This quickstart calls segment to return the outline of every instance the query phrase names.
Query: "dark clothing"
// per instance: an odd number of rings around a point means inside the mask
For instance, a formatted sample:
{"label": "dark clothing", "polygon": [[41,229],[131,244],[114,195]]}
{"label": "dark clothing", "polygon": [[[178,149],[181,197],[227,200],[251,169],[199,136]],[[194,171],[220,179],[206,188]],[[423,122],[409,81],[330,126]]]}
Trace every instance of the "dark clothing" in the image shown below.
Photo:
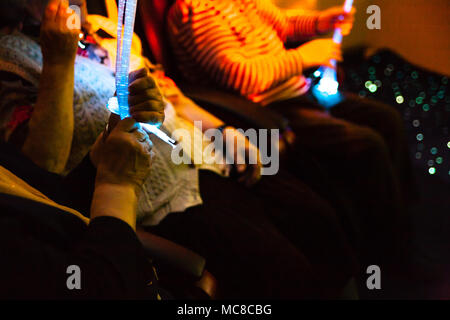
{"label": "dark clothing", "polygon": [[225,179],[213,173],[200,171],[200,190],[205,203],[201,206],[193,207],[182,213],[172,213],[157,226],[149,229],[153,232],[188,247],[204,256],[207,261],[207,267],[220,281],[223,296],[227,298],[324,298],[336,297],[349,279],[357,273],[357,265],[352,251],[336,217],[333,209],[303,184],[289,174],[281,171],[277,175],[263,178],[253,189],[249,189],[230,179]]}
{"label": "dark clothing", "polygon": [[[218,280],[224,298],[300,298],[335,297],[350,278],[356,274],[356,264],[353,253],[332,208],[289,173],[281,172],[277,176],[265,177],[251,190],[231,179],[226,179],[210,172],[200,171],[200,187],[204,205],[191,208],[182,213],[173,213],[164,219],[159,226],[150,228],[152,232],[188,247],[206,258],[207,268]],[[0,163],[37,189],[44,190],[49,197],[59,203],[78,209],[89,208],[95,171],[87,158],[70,176],[64,178],[44,171],[6,145],[0,157]],[[81,239],[85,233],[92,234],[98,230],[91,231],[85,226],[79,226],[76,232],[67,232],[67,239],[49,238],[48,246],[53,241],[74,246],[74,239]],[[69,225],[75,217],[66,217],[67,225],[59,228],[76,228]],[[134,266],[134,260],[124,258],[125,252],[120,257],[128,261],[123,264]],[[33,242],[36,248],[42,234],[38,234]],[[15,234],[23,236],[24,230],[16,230]],[[5,239],[15,236],[5,232]],[[17,251],[24,244],[16,242]],[[135,248],[136,254],[140,257],[141,253]],[[20,221],[25,227],[27,221]],[[133,277],[130,283],[137,283]],[[58,215],[54,221],[62,219]],[[69,215],[62,213],[61,217]]]}
{"label": "dark clothing", "polygon": [[[88,226],[74,215],[40,203],[26,199],[1,194],[0,199],[1,214],[0,219],[0,255],[3,261],[0,267],[0,299],[90,299],[94,298],[107,299],[139,299],[156,297],[156,291],[152,293],[147,285],[153,278],[153,271],[142,247],[133,230],[123,221],[110,217],[94,218]],[[80,268],[81,290],[69,290],[66,282],[72,283],[69,278],[75,271],[67,272],[70,265],[75,265]]]}
{"label": "dark clothing", "polygon": [[327,175],[335,190],[350,200],[347,207],[352,219],[352,225],[359,229],[354,231],[358,251],[370,259],[370,263],[379,263],[388,256],[390,249],[394,249],[399,237],[403,237],[402,232],[407,232],[406,223],[409,219],[405,216],[405,201],[412,199],[413,183],[402,119],[395,109],[381,103],[351,95],[347,95],[344,101],[327,111],[306,97],[302,97],[277,103],[269,107],[289,118],[291,126],[297,137],[289,158],[289,168],[303,179],[305,169],[297,166],[298,153],[305,150],[313,155]]}
{"label": "dark clothing", "polygon": [[[156,288],[147,285],[154,278],[154,272],[135,233],[129,225],[118,219],[111,217],[99,217],[92,220],[88,226],[78,217],[54,207],[19,197],[4,194],[0,194],[0,254],[2,261],[0,268],[0,297],[5,299],[28,298],[46,299],[99,298],[118,298],[125,299],[156,298]],[[34,187],[46,191],[60,200],[69,195],[61,182],[62,178],[38,168],[23,156],[19,156],[8,146],[1,146],[0,164],[20,177]],[[67,273],[67,268],[72,265],[79,266],[81,273],[81,290],[69,290],[66,283],[73,272]]]}

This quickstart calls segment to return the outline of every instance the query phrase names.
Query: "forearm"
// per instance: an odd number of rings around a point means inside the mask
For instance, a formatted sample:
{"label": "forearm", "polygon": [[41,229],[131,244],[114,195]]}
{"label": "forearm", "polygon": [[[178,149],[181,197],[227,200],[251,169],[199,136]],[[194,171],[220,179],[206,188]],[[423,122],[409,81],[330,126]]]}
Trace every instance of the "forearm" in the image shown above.
{"label": "forearm", "polygon": [[73,107],[74,67],[74,63],[70,63],[63,65],[52,65],[44,62],[43,70],[41,74],[39,92],[36,105],[29,123],[29,131],[23,147],[23,152],[34,162],[41,167],[51,172],[61,173],[64,169],[69,156],[72,141],[74,124]]}
{"label": "forearm", "polygon": [[191,100],[183,96],[184,97],[178,98],[177,96],[177,102],[173,103],[175,108],[178,116],[190,122],[201,121],[201,128],[203,132],[209,129],[217,128],[223,125],[224,122],[209,112],[199,106]]}
{"label": "forearm", "polygon": [[96,185],[91,206],[91,219],[103,216],[107,216],[117,218],[127,223],[134,231],[136,228],[137,195],[134,187],[126,185],[122,185],[106,183],[101,183]]}
{"label": "forearm", "polygon": [[221,83],[225,82],[227,87],[239,91],[244,96],[249,96],[253,94],[258,94],[266,91],[274,86],[291,78],[302,74],[303,66],[302,57],[296,48],[291,50],[286,50],[277,56],[268,54],[249,59],[243,60],[235,59],[227,62],[223,65],[218,64],[220,69]]}
{"label": "forearm", "polygon": [[317,23],[319,12],[309,12],[294,10],[286,10],[287,28],[287,41],[295,41],[306,40],[312,37],[317,36]]}
{"label": "forearm", "polygon": [[318,15],[318,12],[295,9],[290,9],[286,10],[279,8],[269,0],[255,0],[254,2],[259,13],[265,20],[269,21],[281,37],[291,41],[303,40],[316,35],[316,23]]}

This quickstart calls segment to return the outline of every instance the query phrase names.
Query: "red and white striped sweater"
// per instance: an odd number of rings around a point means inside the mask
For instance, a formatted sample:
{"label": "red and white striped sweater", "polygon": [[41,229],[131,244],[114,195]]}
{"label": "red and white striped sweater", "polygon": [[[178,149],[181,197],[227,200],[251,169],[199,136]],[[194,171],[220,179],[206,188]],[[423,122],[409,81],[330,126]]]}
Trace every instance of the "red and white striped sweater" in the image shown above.
{"label": "red and white striped sweater", "polygon": [[297,49],[285,49],[284,44],[287,40],[301,40],[315,35],[317,17],[317,13],[292,10],[285,11],[278,8],[268,0],[177,0],[169,12],[168,29],[173,47],[182,73],[190,81],[197,82],[213,81],[220,86],[229,89],[233,89],[249,99],[262,105],[299,96],[309,90],[309,84],[302,75],[302,57]]}

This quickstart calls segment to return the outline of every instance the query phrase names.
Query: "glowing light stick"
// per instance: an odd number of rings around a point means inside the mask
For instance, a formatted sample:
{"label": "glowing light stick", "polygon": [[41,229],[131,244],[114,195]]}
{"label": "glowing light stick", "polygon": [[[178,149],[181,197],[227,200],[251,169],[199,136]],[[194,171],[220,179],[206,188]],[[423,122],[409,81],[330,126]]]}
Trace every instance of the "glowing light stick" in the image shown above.
{"label": "glowing light stick", "polygon": [[[110,111],[119,115],[121,119],[130,117],[129,111],[128,98],[129,93],[128,89],[129,81],[128,77],[133,33],[136,13],[137,0],[119,0],[118,13],[117,49],[116,70],[116,89],[117,97],[111,98],[108,103],[108,108]],[[159,138],[175,148],[176,141],[171,138],[157,127],[158,126],[144,123],[139,123],[145,130],[156,135]]]}
{"label": "glowing light stick", "polygon": [[[140,123],[138,124],[146,130],[146,131],[151,133],[174,148],[176,147],[176,141],[169,136],[161,130],[155,125],[153,125],[145,123]],[[111,99],[110,97],[108,104],[108,108],[112,113],[119,114],[120,110],[119,106],[118,99],[117,97],[112,97]]]}
{"label": "glowing light stick", "polygon": [[[337,80],[336,70],[332,68],[326,67],[322,67],[318,70],[322,76],[318,84],[313,87],[313,92],[318,101],[326,107],[331,107],[340,102],[342,98],[338,91],[339,84]],[[336,28],[333,35],[333,41],[338,44],[341,44],[343,36],[340,28]],[[350,12],[353,4],[353,0],[346,0],[343,9],[346,13]],[[336,68],[336,60],[330,60],[331,64]]]}

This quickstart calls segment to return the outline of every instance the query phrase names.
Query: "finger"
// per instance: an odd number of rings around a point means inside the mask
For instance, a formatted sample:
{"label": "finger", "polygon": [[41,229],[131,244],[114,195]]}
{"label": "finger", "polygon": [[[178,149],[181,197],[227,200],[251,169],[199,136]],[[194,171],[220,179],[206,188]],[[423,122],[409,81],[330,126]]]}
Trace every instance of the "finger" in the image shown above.
{"label": "finger", "polygon": [[[114,129],[120,120],[121,120],[119,115],[112,113],[111,113],[108,121],[107,128],[108,129],[106,133],[108,135],[110,134],[113,129],[114,131]],[[107,137],[108,136],[105,136],[105,140]]]}
{"label": "finger", "polygon": [[68,10],[68,5],[69,5],[67,0],[61,0],[59,4],[58,10],[57,14],[55,18],[55,21],[59,23],[64,23],[67,22],[62,20],[64,20],[68,17],[67,8]]}
{"label": "finger", "polygon": [[258,178],[254,175],[256,171],[254,166],[248,166],[246,171],[245,174],[238,179],[238,182],[243,183],[246,187],[250,187],[255,184],[258,180],[260,178]]}
{"label": "finger", "polygon": [[46,8],[44,15],[44,19],[43,23],[50,21],[54,21],[57,13],[58,11],[60,1],[58,0],[50,0]]}
{"label": "finger", "polygon": [[161,101],[149,99],[141,103],[133,105],[130,104],[129,112],[132,113],[142,111],[151,112],[164,113],[164,103]]}
{"label": "finger", "polygon": [[247,167],[246,160],[246,158],[243,150],[236,150],[235,153],[235,159],[236,163],[235,166],[238,173],[241,174],[245,172]]}
{"label": "finger", "polygon": [[129,88],[128,88],[131,95],[135,95],[145,90],[150,89],[158,88],[158,87],[154,78],[149,76],[145,76],[137,79],[130,82]]}
{"label": "finger", "polygon": [[238,182],[244,183],[247,187],[249,187],[253,185],[259,180],[260,174],[260,168],[256,165],[249,165],[246,170],[245,174],[238,179]]}
{"label": "finger", "polygon": [[336,67],[330,62],[332,61],[327,61],[329,62],[324,63],[324,66],[332,69],[336,69]]}
{"label": "finger", "polygon": [[342,57],[343,58],[341,53],[338,52],[335,52],[334,54],[333,52],[332,59],[339,61],[342,61]]}
{"label": "finger", "polygon": [[142,141],[139,141],[139,147],[141,151],[142,154],[145,154],[149,156],[149,160],[152,158],[154,154],[153,149],[153,145],[152,141],[148,138]]}
{"label": "finger", "polygon": [[149,101],[154,101],[158,102],[162,105],[163,105],[162,96],[158,88],[154,88],[152,89],[148,89],[141,91],[137,94],[129,95],[128,100],[130,106],[136,106],[142,103],[151,100]]}
{"label": "finger", "polygon": [[148,71],[146,68],[143,68],[136,70],[129,73],[129,83],[131,83],[136,80],[140,78],[143,78],[147,76],[148,75]]}
{"label": "finger", "polygon": [[160,113],[163,114],[164,112],[164,104],[162,101],[154,100],[148,100],[133,106],[131,107],[130,108],[130,113],[141,111],[154,112]]}
{"label": "finger", "polygon": [[131,112],[131,116],[138,122],[146,123],[155,125],[164,123],[164,113],[154,112],[140,111],[136,111],[138,112]]}
{"label": "finger", "polygon": [[253,185],[260,180],[261,176],[261,167],[258,165],[254,165],[252,166],[251,175],[249,179],[249,183],[252,185]]}
{"label": "finger", "polygon": [[246,164],[238,164],[238,162],[236,165],[236,169],[239,174],[243,174],[246,170],[247,166]]}
{"label": "finger", "polygon": [[137,122],[132,118],[125,118],[117,123],[117,124],[113,131],[130,132],[132,132],[137,129]]}
{"label": "finger", "polygon": [[343,36],[348,36],[346,35],[350,34],[350,32],[352,28],[352,26],[345,26],[341,27],[341,32]]}
{"label": "finger", "polygon": [[136,137],[136,138],[138,142],[144,142],[150,139],[147,133],[144,129],[140,128],[136,130],[131,133]]}

